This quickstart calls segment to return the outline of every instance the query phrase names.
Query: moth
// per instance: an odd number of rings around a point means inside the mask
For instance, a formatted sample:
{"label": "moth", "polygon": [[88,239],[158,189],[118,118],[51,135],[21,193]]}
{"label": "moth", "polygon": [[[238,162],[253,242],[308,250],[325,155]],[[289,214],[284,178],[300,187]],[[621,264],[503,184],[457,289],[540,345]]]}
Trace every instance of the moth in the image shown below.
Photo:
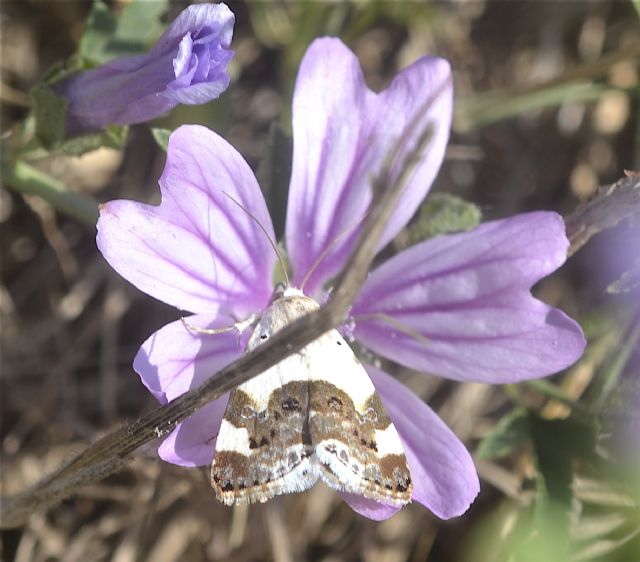
{"label": "moth", "polygon": [[[216,450],[211,469],[211,482],[217,498],[228,505],[266,501],[278,495],[307,490],[320,480],[333,489],[360,495],[387,504],[399,506],[409,503],[412,492],[411,475],[399,436],[362,364],[337,330],[331,330],[301,350],[232,391],[216,441]],[[271,304],[264,312],[248,343],[248,351],[253,350],[291,322],[319,308],[318,303],[293,287],[276,290]]]}

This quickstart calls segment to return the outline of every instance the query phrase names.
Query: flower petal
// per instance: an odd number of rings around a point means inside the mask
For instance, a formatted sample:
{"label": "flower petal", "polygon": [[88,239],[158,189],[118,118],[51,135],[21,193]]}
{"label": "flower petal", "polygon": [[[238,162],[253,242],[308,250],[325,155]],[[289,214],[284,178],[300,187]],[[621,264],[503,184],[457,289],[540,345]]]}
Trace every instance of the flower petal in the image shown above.
{"label": "flower petal", "polygon": [[[391,218],[380,245],[384,246],[408,221],[428,191],[441,163],[449,133],[452,107],[452,95],[449,64],[441,59],[424,57],[398,74],[384,92],[376,95],[366,87],[358,61],[352,52],[337,39],[325,38],[314,41],[302,61],[295,88],[293,107],[294,148],[287,217],[286,240],[295,275],[294,282],[299,286],[312,268],[316,267],[306,286],[306,294],[313,294],[332,276],[340,270],[353,247],[371,200],[371,183],[401,138],[404,144],[403,155],[414,146],[416,137],[429,122],[433,127],[433,135],[424,155],[407,186],[401,202]],[[418,125],[411,134],[407,130],[414,121]]]}
{"label": "flower petal", "polygon": [[215,443],[228,400],[229,394],[225,395],[202,408],[178,425],[174,431],[162,442],[158,449],[158,454],[164,461],[181,466],[194,467],[211,464],[215,451]]}
{"label": "flower petal", "polygon": [[[165,113],[180,103],[193,104],[205,103],[219,96],[228,86],[230,78],[225,69],[234,54],[229,48],[233,30],[234,16],[227,6],[221,3],[192,6],[185,9],[167,29],[156,45],[146,54],[116,59],[94,69],[78,73],[58,86],[58,91],[68,102],[67,133],[74,134],[99,129],[111,124],[124,125],[146,121]],[[197,84],[185,80],[184,70],[189,68],[195,63],[206,68],[204,82]],[[206,39],[208,49],[198,49],[198,54],[207,56],[199,60],[191,48],[191,40]],[[199,76],[194,69],[193,76]]]}
{"label": "flower petal", "polygon": [[[568,245],[561,216],[548,212],[534,212],[484,224],[472,231],[428,240],[400,253],[377,269],[370,276],[351,312],[357,323],[355,337],[379,354],[412,368],[459,380],[505,383],[551,374],[569,366],[581,356],[585,346],[585,340],[579,325],[563,313],[533,298],[529,292],[532,285],[564,263]],[[374,315],[387,315],[389,322]]]}
{"label": "flower petal", "polygon": [[424,505],[442,520],[458,516],[466,511],[479,492],[479,481],[471,456],[462,443],[438,416],[417,396],[407,387],[389,375],[369,365],[365,366],[400,436],[411,472],[414,488],[412,499]]}
{"label": "flower petal", "polygon": [[[162,301],[188,311],[230,314],[239,320],[268,305],[271,293],[271,277],[276,257],[268,239],[275,237],[265,202],[251,169],[238,153],[220,136],[201,126],[182,126],[170,136],[166,165],[160,181],[163,202],[158,207],[124,200],[110,202],[102,206],[98,227],[97,245],[106,259],[117,272],[141,290]],[[260,223],[266,232],[262,231],[256,222]],[[242,205],[243,210],[230,197]]]}
{"label": "flower petal", "polygon": [[[134,358],[134,368],[145,385],[160,402],[165,404],[199,385],[222,368],[241,356],[250,333],[239,334],[236,330],[219,334],[200,334],[190,329],[180,320],[163,327],[146,340]],[[178,425],[159,447],[158,454],[165,461],[184,466],[202,466],[211,462],[215,448],[215,441],[228,399],[227,394],[202,408],[193,415]],[[204,315],[194,315],[186,319],[189,325],[201,328],[223,328],[234,324],[231,317]]]}
{"label": "flower petal", "polygon": [[379,521],[386,520],[398,512],[402,508],[385,504],[365,498],[359,495],[346,492],[339,492],[342,499],[357,513],[372,520]]}
{"label": "flower petal", "polygon": [[184,9],[170,25],[154,47],[152,51],[165,51],[179,42],[186,34],[191,33],[195,38],[203,38],[210,42],[215,39],[222,45],[227,47],[231,44],[235,16],[224,3],[191,5]]}
{"label": "flower petal", "polygon": [[[196,333],[179,320],[162,327],[147,339],[140,348],[134,360],[133,367],[145,385],[158,401],[165,404],[199,385],[223,367],[234,361],[242,355],[250,331],[240,334],[235,330],[219,334],[202,334]],[[230,317],[206,315],[194,315],[186,319],[189,325],[201,328],[222,328],[234,325]]]}
{"label": "flower petal", "polygon": [[192,54],[193,40],[189,34],[183,37],[179,44],[177,54],[173,61],[174,74],[176,79],[179,78],[189,71],[190,63]]}

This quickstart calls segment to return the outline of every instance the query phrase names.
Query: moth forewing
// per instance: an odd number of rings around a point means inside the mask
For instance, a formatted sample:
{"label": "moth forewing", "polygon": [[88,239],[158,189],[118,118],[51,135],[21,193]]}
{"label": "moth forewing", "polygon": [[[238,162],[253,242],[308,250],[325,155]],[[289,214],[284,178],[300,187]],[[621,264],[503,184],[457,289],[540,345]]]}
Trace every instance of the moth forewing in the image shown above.
{"label": "moth forewing", "polygon": [[[212,485],[218,498],[227,504],[265,501],[277,495],[307,490],[320,478],[332,488],[353,493],[388,504],[403,505],[410,501],[412,487],[409,469],[398,434],[385,411],[365,370],[339,332],[331,330],[301,350],[232,392],[216,442],[216,452],[211,471]],[[295,289],[288,289],[264,313],[248,344],[248,350],[252,350],[292,321],[318,309],[318,304]]]}
{"label": "moth forewing", "polygon": [[[321,477],[326,484],[335,489],[350,492],[391,505],[404,505],[410,501],[412,490],[411,476],[399,436],[384,408],[363,366],[352,356],[353,367],[342,372],[336,370],[333,375],[334,381],[316,381],[310,385],[310,406],[309,411],[311,438],[314,445],[314,455],[311,460],[321,469]],[[352,379],[349,386],[354,387],[353,381],[357,381],[360,391],[359,398],[340,388],[340,382],[348,377]],[[340,337],[338,331],[327,335]]]}

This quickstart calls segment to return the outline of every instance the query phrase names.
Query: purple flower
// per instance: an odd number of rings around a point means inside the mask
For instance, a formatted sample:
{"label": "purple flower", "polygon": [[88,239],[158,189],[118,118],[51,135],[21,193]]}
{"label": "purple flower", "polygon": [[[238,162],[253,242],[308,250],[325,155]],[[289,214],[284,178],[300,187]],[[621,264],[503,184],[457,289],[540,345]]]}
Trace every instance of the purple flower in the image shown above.
{"label": "purple flower", "polygon": [[155,46],[147,54],[116,59],[95,69],[79,73],[63,84],[58,93],[68,100],[67,132],[73,134],[102,128],[110,124],[125,125],[147,121],[169,111],[178,104],[201,104],[218,97],[229,85],[229,76],[225,70],[234,53],[229,48],[233,32],[234,16],[225,3],[196,5],[186,8],[168,28]]}
{"label": "purple flower", "polygon": [[[509,383],[553,373],[575,362],[586,344],[579,326],[560,311],[532,298],[529,289],[537,281],[564,263],[568,244],[562,219],[556,213],[536,212],[485,224],[473,231],[429,240],[400,253],[371,273],[352,309],[356,339],[377,353],[403,365],[458,380]],[[428,107],[425,118],[434,125],[434,135],[387,227],[381,248],[407,223],[427,193],[441,163],[448,138],[452,109],[451,72],[447,61],[426,56],[398,74],[387,89],[377,95],[366,88],[357,59],[338,39],[316,39],[303,58],[295,89],[293,111],[294,152],[285,237],[295,285],[303,285],[305,293],[321,301],[325,285],[344,265],[352,250],[371,199],[370,182],[418,110]],[[167,303],[194,313],[187,322],[210,328],[231,325],[267,308],[273,291],[272,277],[276,256],[255,221],[229,198],[239,201],[274,238],[272,224],[254,175],[242,157],[218,135],[200,126],[182,126],[171,135],[165,169],[160,180],[162,205],[152,206],[129,201],[113,201],[102,207],[97,240],[102,254],[119,273],[143,291]],[[403,442],[414,483],[413,498],[444,519],[464,513],[479,491],[479,481],[471,458],[463,444],[423,401],[391,376],[371,366],[366,367]],[[205,336],[191,332],[179,320],[160,329],[142,345],[133,366],[156,399],[165,404],[195,386],[243,353],[236,333]],[[216,437],[227,400],[226,396],[206,406],[177,427],[159,447],[159,455],[166,461],[190,467],[212,462]],[[374,519],[385,519],[399,509],[349,494],[341,494],[354,510]],[[411,329],[399,331],[398,323]]]}
{"label": "purple flower", "polygon": [[[588,272],[587,278],[596,291],[601,293],[606,285],[611,293],[608,298],[620,317],[620,323],[627,326],[624,332],[628,335],[620,342],[620,350],[629,345],[626,338],[633,342],[640,337],[640,225],[631,222],[601,233],[596,240],[589,263],[593,270]],[[615,388],[608,397],[602,420],[605,433],[610,434],[605,443],[617,457],[628,462],[640,463],[640,347],[636,344],[629,356]]]}

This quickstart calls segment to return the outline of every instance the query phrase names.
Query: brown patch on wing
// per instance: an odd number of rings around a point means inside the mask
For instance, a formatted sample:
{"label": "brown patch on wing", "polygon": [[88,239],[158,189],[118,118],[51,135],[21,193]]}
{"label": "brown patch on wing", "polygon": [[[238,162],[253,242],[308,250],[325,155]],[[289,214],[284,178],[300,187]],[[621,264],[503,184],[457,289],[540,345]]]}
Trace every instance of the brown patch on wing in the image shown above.
{"label": "brown patch on wing", "polygon": [[[359,480],[358,485],[361,489],[347,491],[354,491],[370,499],[397,504],[409,503],[411,497],[412,483],[409,468],[404,454],[390,454],[380,456],[376,439],[376,430],[385,430],[392,423],[377,394],[371,394],[361,411],[357,409],[349,396],[333,384],[317,380],[310,382],[309,403],[311,440],[315,447],[323,447],[328,454],[335,456],[337,469],[323,462],[324,480],[332,487],[339,490],[345,490],[345,473],[351,480],[354,476]],[[336,441],[345,446],[337,446],[330,441]]]}
{"label": "brown patch on wing", "polygon": [[223,418],[237,428],[247,429],[248,446],[251,451],[249,456],[233,451],[217,450],[211,468],[211,482],[217,497],[225,503],[264,501],[282,492],[282,479],[302,464],[312,453],[308,422],[308,383],[301,381],[291,382],[272,392],[266,409],[258,412],[255,403],[248,394],[237,388],[232,392]]}

